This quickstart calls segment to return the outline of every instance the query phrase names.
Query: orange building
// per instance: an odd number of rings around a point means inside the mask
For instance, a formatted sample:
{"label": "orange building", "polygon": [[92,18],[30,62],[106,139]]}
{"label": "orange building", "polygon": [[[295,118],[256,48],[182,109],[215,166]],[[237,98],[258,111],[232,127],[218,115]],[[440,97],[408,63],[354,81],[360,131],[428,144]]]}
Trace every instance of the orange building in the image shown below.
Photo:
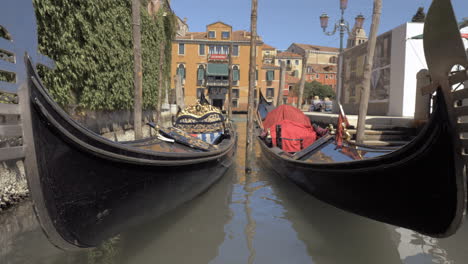
{"label": "orange building", "polygon": [[[249,71],[250,59],[250,47],[251,33],[246,31],[233,31],[231,26],[220,21],[206,26],[206,32],[188,32],[182,36],[177,36],[173,42],[171,74],[173,78],[171,87],[175,87],[175,78],[177,74],[182,76],[186,104],[194,104],[202,92],[212,104],[223,109],[227,107],[229,81],[228,76],[231,69],[233,77],[233,98],[232,102],[233,111],[246,111],[248,103]],[[261,89],[264,95],[268,95],[272,100],[276,98],[279,80],[279,68],[273,65],[264,66],[262,61],[263,49],[263,43],[259,37],[257,43],[257,74],[256,87]],[[231,44],[232,46],[232,68],[228,64]]]}
{"label": "orange building", "polygon": [[336,93],[337,77],[337,70],[335,65],[313,64],[308,64],[306,68],[306,81],[310,82],[314,81],[318,81],[322,84],[330,86]]}

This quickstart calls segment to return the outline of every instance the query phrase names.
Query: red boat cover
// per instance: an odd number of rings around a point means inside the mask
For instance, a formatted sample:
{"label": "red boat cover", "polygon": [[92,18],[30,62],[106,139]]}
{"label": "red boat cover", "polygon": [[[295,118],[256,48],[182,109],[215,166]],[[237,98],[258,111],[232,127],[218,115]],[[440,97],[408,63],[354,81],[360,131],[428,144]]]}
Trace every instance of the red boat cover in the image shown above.
{"label": "red boat cover", "polygon": [[[310,119],[306,116],[297,108],[287,105],[281,105],[267,115],[267,116],[263,123],[265,128],[270,128],[271,138],[272,136],[273,145],[276,146],[276,125],[281,125],[282,149],[288,152],[297,152],[315,142],[317,136],[311,124]],[[301,138],[302,140],[302,149],[301,146]]]}
{"label": "red boat cover", "polygon": [[306,126],[312,128],[311,123],[309,118],[303,114],[303,112],[296,108],[292,106],[288,105],[281,105],[272,111],[268,115],[263,122],[264,128],[269,128],[273,131],[272,127],[276,124],[284,120],[288,120],[293,121]]}

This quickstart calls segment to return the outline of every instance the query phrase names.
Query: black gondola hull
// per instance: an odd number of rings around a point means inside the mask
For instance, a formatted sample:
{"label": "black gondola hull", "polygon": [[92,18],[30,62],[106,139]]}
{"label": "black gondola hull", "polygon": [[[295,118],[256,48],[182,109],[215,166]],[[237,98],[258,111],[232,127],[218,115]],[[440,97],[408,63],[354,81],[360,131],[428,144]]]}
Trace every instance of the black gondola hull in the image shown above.
{"label": "black gondola hull", "polygon": [[139,149],[128,144],[121,144],[107,140],[81,127],[62,112],[51,100],[39,81],[34,69],[30,67],[29,96],[31,105],[30,109],[33,135],[32,140],[35,152],[27,154],[28,164],[35,158],[35,167],[27,166],[28,180],[38,216],[44,230],[53,243],[61,248],[70,249],[78,247],[92,247],[130,227],[140,224],[159,216],[199,195],[223,176],[232,163],[236,145],[236,133],[230,130],[231,137],[220,144],[219,150],[211,152],[179,153],[161,153]]}
{"label": "black gondola hull", "polygon": [[319,199],[340,208],[366,217],[391,224],[408,228],[433,236],[446,236],[455,232],[462,219],[465,203],[465,186],[461,186],[464,182],[457,174],[456,169],[457,163],[454,151],[453,138],[453,129],[450,125],[447,109],[442,94],[439,90],[436,109],[429,123],[418,137],[407,145],[395,152],[378,157],[360,161],[325,163],[318,163],[298,161],[279,155],[266,146],[260,138],[261,153],[266,165],[281,175],[289,179],[307,192]]}

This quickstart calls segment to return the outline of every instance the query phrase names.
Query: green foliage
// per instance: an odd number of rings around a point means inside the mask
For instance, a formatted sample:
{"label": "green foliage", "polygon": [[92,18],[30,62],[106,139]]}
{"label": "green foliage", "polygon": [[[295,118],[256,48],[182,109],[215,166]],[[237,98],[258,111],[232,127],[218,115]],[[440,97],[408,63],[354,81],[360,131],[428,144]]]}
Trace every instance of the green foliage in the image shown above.
{"label": "green foliage", "polygon": [[[50,57],[56,62],[56,69],[52,71],[42,68],[38,70],[55,101],[63,106],[72,105],[91,110],[110,110],[131,109],[133,105],[134,90],[133,85],[133,54],[131,12],[131,0],[33,0],[36,8],[36,14],[38,22],[39,48],[41,53]],[[171,40],[175,30],[174,16],[169,11],[166,17],[162,17],[163,9],[152,19],[146,9],[146,3],[142,3],[141,15],[142,27],[143,89],[143,105],[145,109],[151,109],[155,107],[159,81],[159,50],[161,42],[165,46],[166,54],[171,54]],[[163,66],[163,78],[170,79],[170,55]]]}
{"label": "green foliage", "polygon": [[[330,99],[335,98],[336,94],[330,86],[319,83],[321,82],[315,81],[311,81],[313,82],[306,82],[304,87],[304,91],[303,98],[307,100],[313,98],[314,96],[318,96],[322,99],[326,97],[329,97]],[[293,90],[294,94],[298,95],[299,93],[299,84],[293,88]]]}

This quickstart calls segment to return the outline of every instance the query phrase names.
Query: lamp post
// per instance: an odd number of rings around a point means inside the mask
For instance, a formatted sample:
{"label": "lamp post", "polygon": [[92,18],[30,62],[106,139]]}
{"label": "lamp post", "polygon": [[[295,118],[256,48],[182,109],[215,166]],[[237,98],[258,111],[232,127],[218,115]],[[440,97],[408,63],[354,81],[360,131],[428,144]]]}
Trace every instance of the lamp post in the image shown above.
{"label": "lamp post", "polygon": [[[341,17],[335,24],[333,32],[327,32],[326,30],[328,26],[329,16],[325,13],[320,16],[320,23],[322,28],[324,32],[327,36],[331,36],[335,34],[339,29],[340,37],[340,44],[338,66],[338,74],[336,96],[336,101],[341,104],[341,98],[343,83],[343,73],[342,75],[343,67],[343,38],[346,31],[351,37],[355,35],[351,28],[350,29],[349,24],[344,18],[344,12],[347,7],[348,0],[340,0]],[[363,15],[358,15],[355,19],[355,23],[354,28],[358,29],[362,28],[365,18]],[[340,108],[335,104],[335,111]]]}

